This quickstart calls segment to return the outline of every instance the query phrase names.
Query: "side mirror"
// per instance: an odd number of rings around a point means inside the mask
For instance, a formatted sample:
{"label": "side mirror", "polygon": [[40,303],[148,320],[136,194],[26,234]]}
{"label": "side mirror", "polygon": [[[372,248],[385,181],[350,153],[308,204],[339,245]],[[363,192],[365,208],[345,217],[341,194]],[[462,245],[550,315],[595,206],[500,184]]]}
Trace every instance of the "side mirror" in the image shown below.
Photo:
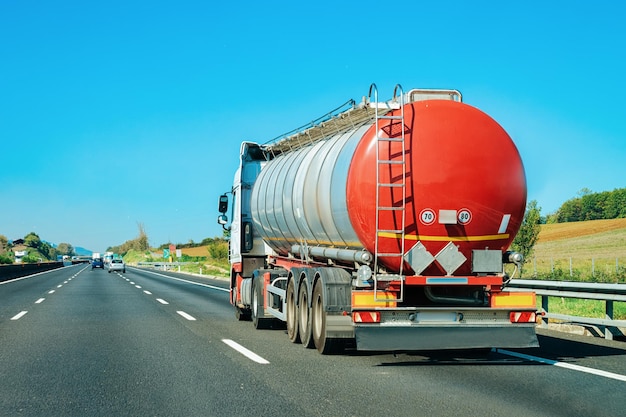
{"label": "side mirror", "polygon": [[228,219],[226,215],[222,214],[223,215],[218,216],[217,223],[223,226],[224,226],[228,223]]}
{"label": "side mirror", "polygon": [[219,197],[219,201],[218,210],[220,213],[225,214],[228,210],[228,196],[225,194],[224,194]]}

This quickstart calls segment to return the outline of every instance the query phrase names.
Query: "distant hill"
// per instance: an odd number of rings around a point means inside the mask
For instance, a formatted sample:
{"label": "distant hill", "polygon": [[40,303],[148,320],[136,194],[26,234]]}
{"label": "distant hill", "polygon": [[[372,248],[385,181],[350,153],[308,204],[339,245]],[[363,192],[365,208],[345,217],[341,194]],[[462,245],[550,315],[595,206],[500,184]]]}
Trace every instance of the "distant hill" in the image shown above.
{"label": "distant hill", "polygon": [[86,249],[82,247],[74,247],[74,252],[75,250],[76,255],[81,256],[88,256],[92,255],[93,251]]}

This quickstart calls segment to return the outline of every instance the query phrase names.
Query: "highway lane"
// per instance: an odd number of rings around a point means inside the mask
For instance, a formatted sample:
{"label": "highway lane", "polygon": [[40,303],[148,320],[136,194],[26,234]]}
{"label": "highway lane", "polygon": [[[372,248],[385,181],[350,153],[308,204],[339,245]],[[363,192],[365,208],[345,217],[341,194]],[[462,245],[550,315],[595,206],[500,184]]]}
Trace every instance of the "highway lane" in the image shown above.
{"label": "highway lane", "polygon": [[[86,269],[66,284],[62,284],[80,269],[75,267],[52,273],[48,279],[35,278],[0,286],[0,380],[12,382],[0,387],[0,414],[34,415],[188,415],[229,415],[254,414],[283,416],[496,415],[621,415],[626,408],[625,381],[547,364],[498,352],[476,357],[466,352],[378,353],[349,353],[339,356],[324,356],[289,342],[283,330],[254,330],[250,322],[237,322],[224,289],[226,283],[168,273],[157,273],[129,268],[125,275]],[[626,351],[622,343],[542,332],[539,349],[523,350],[524,354],[626,376]],[[259,355],[250,359],[225,342],[231,340]],[[165,277],[169,275],[213,285],[209,288]],[[29,312],[17,320],[9,320],[21,311]]]}
{"label": "highway lane", "polygon": [[[50,280],[51,294],[39,286],[19,310],[29,312],[18,320],[2,321],[0,325],[0,379],[3,383],[0,393],[0,415],[164,415],[240,415],[255,407],[261,407],[272,415],[297,415],[300,410],[288,407],[279,409],[279,405],[262,396],[256,397],[256,385],[263,385],[229,357],[233,351],[217,339],[201,340],[181,324],[182,317],[169,305],[163,305],[114,273],[87,269],[59,289],[56,278]],[[233,392],[245,394],[233,402]],[[41,297],[46,300],[39,304],[32,304]],[[245,391],[243,381],[251,386]]]}

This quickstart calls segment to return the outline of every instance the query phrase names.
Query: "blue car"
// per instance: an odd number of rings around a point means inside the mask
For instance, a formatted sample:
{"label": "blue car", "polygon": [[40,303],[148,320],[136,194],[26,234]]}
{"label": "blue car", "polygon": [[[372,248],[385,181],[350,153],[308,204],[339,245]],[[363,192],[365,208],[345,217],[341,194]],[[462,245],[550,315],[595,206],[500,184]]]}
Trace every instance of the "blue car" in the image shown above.
{"label": "blue car", "polygon": [[104,264],[102,258],[94,258],[92,262],[92,270],[95,268],[100,268],[104,269]]}

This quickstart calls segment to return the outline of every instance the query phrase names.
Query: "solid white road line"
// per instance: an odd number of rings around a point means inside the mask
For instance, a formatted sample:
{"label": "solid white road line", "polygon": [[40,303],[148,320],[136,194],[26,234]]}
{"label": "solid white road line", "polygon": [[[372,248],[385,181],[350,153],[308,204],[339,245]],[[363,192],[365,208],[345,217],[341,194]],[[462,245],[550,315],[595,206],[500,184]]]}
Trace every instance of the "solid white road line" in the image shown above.
{"label": "solid white road line", "polygon": [[255,353],[240,345],[232,340],[228,339],[222,339],[222,343],[223,342],[240,353],[252,360],[260,364],[269,364],[270,362]]}
{"label": "solid white road line", "polygon": [[142,272],[150,273],[151,274],[156,275],[170,279],[179,281],[199,286],[201,286],[221,291],[226,292],[230,292],[230,288],[225,288],[214,286],[209,284],[205,284],[187,280],[166,275],[146,270],[142,270]]}
{"label": "solid white road line", "polygon": [[626,382],[626,375],[623,375],[581,366],[552,360],[533,356],[519,353],[502,349],[493,349],[499,353],[532,361],[546,364],[577,371],[622,381]]}
{"label": "solid white road line", "polygon": [[16,315],[9,320],[18,320],[26,314],[27,314],[27,311],[22,311]]}
{"label": "solid white road line", "polygon": [[170,304],[166,301],[160,298],[155,299],[160,303],[166,305]]}
{"label": "solid white road line", "polygon": [[190,321],[195,321],[196,319],[194,317],[183,311],[177,311],[178,314]]}

